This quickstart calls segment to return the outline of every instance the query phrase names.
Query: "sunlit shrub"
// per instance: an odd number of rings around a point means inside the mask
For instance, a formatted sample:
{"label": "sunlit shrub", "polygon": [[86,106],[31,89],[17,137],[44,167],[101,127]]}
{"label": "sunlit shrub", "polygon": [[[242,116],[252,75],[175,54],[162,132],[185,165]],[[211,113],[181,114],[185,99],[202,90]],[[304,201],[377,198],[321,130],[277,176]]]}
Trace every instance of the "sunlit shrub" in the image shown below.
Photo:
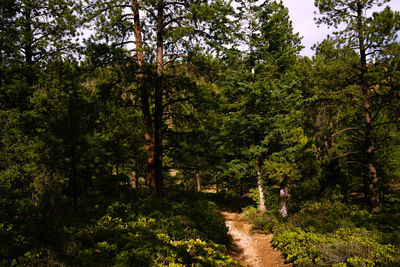
{"label": "sunlit shrub", "polygon": [[[354,206],[349,206],[337,201],[326,201],[322,202],[315,202],[305,206],[296,214],[291,217],[286,221],[279,220],[279,227],[274,226],[270,227],[275,234],[273,241],[273,245],[281,249],[288,261],[300,266],[400,266],[400,255],[399,248],[395,246],[398,243],[388,243],[387,232],[378,231],[388,227],[394,230],[398,229],[393,224],[391,227],[390,219],[385,215],[373,216],[367,211],[358,209]],[[268,229],[268,223],[261,226]],[[269,216],[275,215],[271,212]]]}
{"label": "sunlit shrub", "polygon": [[274,228],[279,227],[280,221],[278,220],[276,212],[272,211],[261,214],[260,213],[255,207],[248,207],[243,210],[243,214],[246,220],[250,222],[251,223],[254,230],[258,230],[265,233],[270,233],[274,232]]}

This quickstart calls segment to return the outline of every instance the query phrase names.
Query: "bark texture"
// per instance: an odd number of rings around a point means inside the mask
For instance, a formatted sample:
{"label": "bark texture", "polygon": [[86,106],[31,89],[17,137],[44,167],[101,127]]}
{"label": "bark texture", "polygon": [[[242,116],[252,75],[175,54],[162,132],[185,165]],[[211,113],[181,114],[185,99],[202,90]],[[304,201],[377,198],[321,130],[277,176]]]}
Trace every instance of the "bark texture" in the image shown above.
{"label": "bark texture", "polygon": [[370,90],[367,79],[367,71],[368,73],[367,65],[366,46],[363,34],[363,23],[362,19],[363,15],[362,11],[363,11],[361,3],[357,4],[358,31],[358,35],[360,58],[361,72],[360,76],[361,84],[361,89],[363,96],[364,119],[365,135],[365,144],[366,164],[368,180],[369,190],[369,202],[372,213],[378,213],[380,210],[379,204],[378,181],[378,177],[375,165],[375,147],[373,139],[371,107],[370,94]]}
{"label": "bark texture", "polygon": [[139,8],[137,0],[132,0],[131,3],[133,12],[134,20],[134,28],[136,41],[135,42],[137,54],[137,61],[139,69],[138,68],[139,74],[138,74],[141,97],[141,106],[143,117],[143,121],[145,132],[145,136],[147,160],[147,181],[149,189],[151,194],[155,195],[157,191],[156,188],[156,176],[157,172],[156,167],[156,146],[154,138],[154,133],[149,103],[149,94],[145,85],[143,67],[143,61],[144,57],[140,18],[139,13]]}
{"label": "bark texture", "polygon": [[259,200],[259,205],[260,213],[265,213],[267,210],[265,203],[262,182],[261,162],[260,160],[257,160],[257,178],[258,182]]}
{"label": "bark texture", "polygon": [[201,181],[200,174],[198,171],[196,174],[197,189],[198,192],[201,192]]}
{"label": "bark texture", "polygon": [[163,117],[162,119],[163,111],[163,77],[164,61],[163,63],[164,53],[163,47],[164,45],[163,35],[164,27],[164,1],[158,1],[157,12],[157,55],[156,59],[157,69],[157,82],[155,90],[155,103],[154,122],[155,156],[154,154],[155,168],[155,191],[152,191],[152,194],[159,196],[162,194],[163,181],[162,170],[163,142]]}
{"label": "bark texture", "polygon": [[287,202],[290,196],[289,193],[288,187],[286,186],[285,186],[280,189],[280,199],[281,209],[279,210],[280,214],[284,217],[287,217],[288,213]]}

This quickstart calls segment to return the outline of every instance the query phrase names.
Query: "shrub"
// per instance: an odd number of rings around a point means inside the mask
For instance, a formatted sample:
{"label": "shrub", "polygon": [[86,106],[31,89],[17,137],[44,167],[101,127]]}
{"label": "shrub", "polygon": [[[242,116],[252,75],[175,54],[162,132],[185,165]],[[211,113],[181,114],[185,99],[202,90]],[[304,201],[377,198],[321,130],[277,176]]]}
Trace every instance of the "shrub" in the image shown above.
{"label": "shrub", "polygon": [[[387,242],[388,237],[394,238],[398,228],[394,222],[385,215],[373,216],[365,210],[361,210],[353,206],[347,206],[337,201],[325,201],[312,203],[304,207],[296,214],[285,221],[275,213],[270,212],[262,216],[256,213],[251,209],[246,209],[246,217],[257,226],[266,229],[271,229],[275,234],[272,244],[283,251],[287,260],[301,266],[385,266],[400,266],[400,255],[399,248]],[[391,234],[384,232],[387,228],[395,232]],[[275,221],[269,217],[275,216]]]}
{"label": "shrub", "polygon": [[265,233],[272,233],[277,226],[278,228],[280,223],[282,223],[277,219],[279,218],[276,212],[272,211],[269,211],[263,214],[259,214],[261,213],[254,207],[248,207],[243,210],[243,214],[246,220],[250,222],[251,223],[254,230],[258,230]]}
{"label": "shrub", "polygon": [[[170,195],[166,198],[153,198],[146,195],[137,195],[136,191],[133,196],[121,196],[119,201],[112,201],[112,198],[102,197],[94,199],[92,207],[77,221],[70,221],[56,232],[57,236],[53,243],[44,243],[40,245],[30,246],[18,256],[0,261],[0,265],[33,266],[196,266],[233,266],[237,264],[227,254],[226,246],[230,241],[224,221],[215,204],[202,198],[200,194],[189,194],[178,192]],[[6,237],[12,242],[11,229],[0,224],[0,235]],[[8,250],[0,250],[8,255]],[[91,206],[86,202],[87,207]]]}

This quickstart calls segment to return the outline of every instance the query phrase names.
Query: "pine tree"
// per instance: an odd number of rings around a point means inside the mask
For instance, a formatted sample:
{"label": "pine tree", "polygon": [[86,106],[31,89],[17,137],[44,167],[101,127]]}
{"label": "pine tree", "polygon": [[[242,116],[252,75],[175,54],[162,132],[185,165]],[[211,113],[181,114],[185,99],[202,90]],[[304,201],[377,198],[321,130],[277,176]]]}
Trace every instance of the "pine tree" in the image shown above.
{"label": "pine tree", "polygon": [[364,149],[365,163],[369,189],[369,200],[372,213],[377,213],[380,209],[380,205],[378,187],[379,176],[377,172],[375,150],[376,152],[376,146],[374,142],[373,119],[374,106],[372,106],[371,97],[374,82],[371,76],[373,71],[371,62],[382,56],[382,51],[396,39],[396,32],[400,29],[399,12],[394,12],[388,7],[379,13],[374,13],[371,17],[367,17],[366,12],[374,6],[380,6],[389,1],[385,0],[356,0],[344,2],[342,1],[334,1],[316,0],[315,4],[319,9],[323,17],[317,19],[317,23],[324,23],[330,26],[338,27],[340,23],[344,24],[344,29],[339,29],[336,35],[338,39],[346,44],[347,48],[357,51],[358,55],[358,84],[362,97],[365,148]]}
{"label": "pine tree", "polygon": [[[161,195],[163,184],[162,172],[164,133],[165,125],[163,117],[165,110],[164,99],[169,91],[164,71],[167,65],[186,55],[197,46],[202,45],[218,47],[227,40],[229,19],[227,17],[231,9],[222,1],[218,0],[209,2],[195,1],[144,1],[140,2],[135,1],[86,1],[89,17],[96,19],[97,27],[96,40],[104,40],[114,46],[120,46],[131,49],[123,45],[134,42],[138,67],[138,75],[140,87],[141,103],[145,132],[148,168],[148,184],[152,195]],[[132,12],[128,12],[129,8]]]}

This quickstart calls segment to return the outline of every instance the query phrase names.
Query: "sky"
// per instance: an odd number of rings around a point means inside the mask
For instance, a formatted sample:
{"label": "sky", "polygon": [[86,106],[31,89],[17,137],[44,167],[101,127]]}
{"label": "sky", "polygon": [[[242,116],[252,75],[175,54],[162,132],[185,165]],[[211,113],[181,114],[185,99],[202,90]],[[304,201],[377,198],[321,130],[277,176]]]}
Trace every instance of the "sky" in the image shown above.
{"label": "sky", "polygon": [[[314,5],[314,0],[283,0],[284,5],[289,8],[289,14],[293,24],[294,31],[300,33],[300,36],[303,36],[302,43],[305,47],[301,53],[301,55],[311,57],[315,53],[310,49],[314,44],[319,43],[326,38],[327,35],[333,31],[332,29],[328,29],[326,26],[322,25],[318,28],[314,21],[314,11],[318,11],[317,10]],[[388,4],[376,10],[377,11],[382,9],[386,6],[389,5],[393,10],[400,11],[400,0],[392,0]]]}

